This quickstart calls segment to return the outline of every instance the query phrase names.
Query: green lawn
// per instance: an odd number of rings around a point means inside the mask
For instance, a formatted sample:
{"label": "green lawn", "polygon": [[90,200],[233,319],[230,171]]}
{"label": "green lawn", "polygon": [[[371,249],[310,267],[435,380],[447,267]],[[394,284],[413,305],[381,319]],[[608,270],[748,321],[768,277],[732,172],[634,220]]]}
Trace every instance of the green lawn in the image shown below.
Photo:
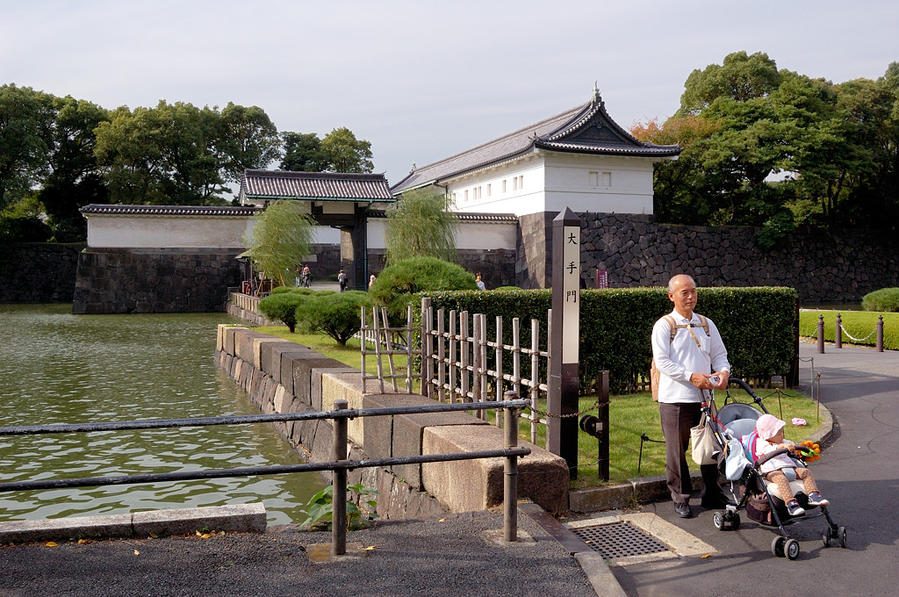
{"label": "green lawn", "polygon": [[[665,459],[663,443],[644,441],[641,463],[640,458],[641,433],[653,440],[662,440],[662,436],[657,403],[653,402],[649,393],[612,396],[610,411],[610,483],[622,482],[632,478],[664,474]],[[769,412],[786,421],[786,438],[796,441],[805,440],[818,426],[815,402],[794,391],[758,390],[757,394],[764,399],[764,403]],[[309,347],[324,355],[357,368],[361,365],[359,339],[351,339],[344,348],[325,335],[290,334],[284,325],[254,328],[260,332],[280,337]],[[599,485],[597,460],[598,448],[597,439],[579,431],[579,460],[578,479],[572,483],[572,487],[581,488]],[[596,412],[594,395],[580,398],[579,412]],[[731,388],[731,401],[751,402],[751,398],[742,389]],[[522,418],[520,425],[520,438],[530,439],[530,422]],[[795,427],[789,422],[794,417],[805,418],[809,426]],[[545,446],[545,426],[538,425],[538,445]],[[720,408],[724,404],[725,392],[716,391],[716,400]],[[367,368],[370,373],[376,373],[374,358],[367,359]],[[405,367],[405,357],[395,357],[395,367]],[[545,404],[538,407],[545,411]]]}
{"label": "green lawn", "polygon": [[[857,344],[876,346],[876,336],[875,329],[879,315],[883,315],[884,327],[884,349],[899,350],[899,313],[882,313],[862,311],[810,310],[801,310],[800,315],[800,335],[806,337],[816,337],[819,315],[823,315],[825,341],[831,342],[835,341],[836,317],[838,312],[841,316],[842,326],[846,332],[856,338],[865,340]],[[855,343],[844,332],[842,342],[851,344]]]}

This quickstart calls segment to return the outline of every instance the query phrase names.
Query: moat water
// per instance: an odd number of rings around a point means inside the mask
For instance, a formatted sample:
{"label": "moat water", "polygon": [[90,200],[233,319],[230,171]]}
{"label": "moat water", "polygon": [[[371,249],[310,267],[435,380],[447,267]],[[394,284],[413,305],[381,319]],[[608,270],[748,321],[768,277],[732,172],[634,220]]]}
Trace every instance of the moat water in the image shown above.
{"label": "moat water", "polygon": [[[73,315],[69,304],[0,306],[0,426],[115,421],[252,414],[260,413],[244,391],[214,365],[216,324],[232,321],[226,314]],[[268,424],[19,436],[0,436],[0,480],[15,481],[179,471],[300,463],[303,458]],[[35,491],[0,493],[0,520],[24,520],[256,502],[265,503],[269,525],[303,521],[300,511],[310,496],[326,484],[318,473],[297,474]]]}

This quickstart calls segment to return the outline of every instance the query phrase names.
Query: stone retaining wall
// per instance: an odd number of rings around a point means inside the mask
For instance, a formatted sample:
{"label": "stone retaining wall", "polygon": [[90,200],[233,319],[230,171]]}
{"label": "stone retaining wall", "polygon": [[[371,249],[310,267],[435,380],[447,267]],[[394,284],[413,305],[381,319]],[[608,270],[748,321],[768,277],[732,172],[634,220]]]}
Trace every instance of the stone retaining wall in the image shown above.
{"label": "stone retaining wall", "polygon": [[79,255],[78,271],[73,300],[73,313],[159,313],[182,312],[223,312],[228,298],[227,288],[239,286],[242,277],[240,264],[235,258],[240,250],[168,249],[90,249]]}
{"label": "stone retaining wall", "polygon": [[582,270],[588,279],[598,269],[607,270],[611,287],[664,286],[673,273],[686,273],[694,276],[700,286],[788,286],[796,289],[802,304],[858,302],[864,294],[880,288],[899,286],[899,241],[864,230],[848,229],[835,234],[797,232],[785,240],[783,245],[769,251],[759,247],[755,240],[757,229],[750,227],[712,227],[657,224],[650,215],[581,213]]}
{"label": "stone retaining wall", "polygon": [[0,303],[38,303],[71,302],[73,297],[79,253],[84,248],[84,244],[16,243],[4,248],[0,255],[0,299]]}
{"label": "stone retaining wall", "polygon": [[[333,409],[335,399],[346,399],[351,409],[434,404],[431,400],[415,394],[376,394],[362,392],[360,371],[301,346],[245,328],[219,325],[215,360],[248,394],[264,413],[302,412]],[[350,471],[348,482],[378,489],[378,516],[388,519],[417,518],[443,515],[446,510],[457,512],[481,510],[502,504],[503,458],[495,458],[441,463],[413,464],[383,468],[367,468]],[[463,412],[365,417],[351,420],[348,425],[351,459],[370,459],[503,448],[503,431]],[[564,460],[534,445],[523,442],[533,452],[519,460],[519,495],[529,498],[551,512],[560,513],[568,510],[568,470]],[[274,423],[279,432],[293,444],[301,447],[311,461],[331,461],[332,427],[329,420]]]}

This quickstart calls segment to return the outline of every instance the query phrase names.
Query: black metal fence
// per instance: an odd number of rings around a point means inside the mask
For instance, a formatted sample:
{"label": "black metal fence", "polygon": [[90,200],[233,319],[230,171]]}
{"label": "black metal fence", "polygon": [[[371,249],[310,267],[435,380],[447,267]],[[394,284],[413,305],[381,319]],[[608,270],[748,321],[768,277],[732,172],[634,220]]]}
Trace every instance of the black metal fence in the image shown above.
{"label": "black metal fence", "polygon": [[489,403],[446,404],[368,409],[349,409],[346,400],[335,400],[335,409],[331,411],[174,419],[0,427],[0,436],[71,433],[190,427],[326,419],[334,419],[332,461],[327,462],[161,473],[39,480],[0,483],[0,492],[180,481],[230,477],[268,475],[331,470],[333,474],[332,555],[343,555],[346,551],[346,517],[347,471],[360,468],[504,457],[504,540],[511,542],[517,541],[517,458],[531,453],[529,448],[517,446],[517,433],[506,432],[504,449],[362,460],[347,460],[347,419],[359,417],[470,410],[503,409],[507,430],[518,430],[518,410],[529,405],[527,400],[516,399]]}

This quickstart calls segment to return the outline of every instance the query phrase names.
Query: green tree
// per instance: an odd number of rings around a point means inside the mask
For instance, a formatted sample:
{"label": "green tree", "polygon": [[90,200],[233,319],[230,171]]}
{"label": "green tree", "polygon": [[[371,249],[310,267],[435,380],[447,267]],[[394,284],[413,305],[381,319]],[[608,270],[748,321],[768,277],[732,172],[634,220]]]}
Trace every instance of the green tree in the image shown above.
{"label": "green tree", "polygon": [[52,121],[50,96],[27,87],[18,87],[13,84],[0,86],[0,210],[29,191],[46,174],[49,128]]}
{"label": "green tree", "polygon": [[457,265],[432,257],[416,257],[392,263],[381,272],[369,290],[374,305],[386,307],[392,321],[405,321],[406,305],[414,299],[413,295],[418,292],[427,291],[458,290],[477,290],[475,276]]}
{"label": "green tree", "polygon": [[329,166],[328,170],[335,172],[352,173],[371,173],[373,168],[371,146],[370,142],[358,139],[346,126],[333,130],[321,140],[321,149],[327,157]]}
{"label": "green tree", "polygon": [[53,227],[55,241],[67,242],[85,239],[86,223],[78,210],[83,206],[90,203],[103,203],[107,201],[108,191],[104,182],[95,156],[96,136],[94,132],[101,122],[108,122],[108,112],[95,104],[68,96],[64,98],[52,98],[53,120],[49,132],[47,156],[49,171],[38,194]]}
{"label": "green tree", "polygon": [[222,165],[216,150],[220,140],[221,118],[217,111],[207,107],[202,109],[186,103],[169,104],[162,99],[155,108],[136,108],[133,112],[123,107],[114,111],[110,122],[103,122],[97,129],[97,158],[108,167],[105,174],[113,201],[127,203],[188,205],[193,204],[221,204],[223,190]]}
{"label": "green tree", "polygon": [[405,259],[416,257],[429,256],[449,261],[455,260],[456,254],[454,234],[458,224],[458,217],[448,209],[447,200],[442,194],[424,189],[416,189],[406,193],[392,206],[387,211],[386,242],[387,247],[387,260],[389,264]]}
{"label": "green tree", "polygon": [[299,202],[287,200],[279,200],[269,205],[262,213],[255,216],[253,226],[245,241],[248,250],[244,254],[249,256],[256,264],[256,269],[264,272],[268,278],[278,280],[283,286],[286,280],[292,279],[296,268],[310,252],[314,230],[314,224]]}
{"label": "green tree", "polygon": [[341,293],[323,296],[319,294],[312,295],[296,307],[296,320],[301,321],[304,327],[314,332],[321,331],[333,339],[339,344],[343,345],[358,332],[361,326],[361,306],[369,307],[371,303],[368,292],[358,291],[347,291]]}
{"label": "green tree", "polygon": [[305,134],[287,131],[281,134],[284,150],[283,157],[279,168],[288,171],[319,172],[328,170],[329,162],[321,147],[321,139],[314,133]]}
{"label": "green tree", "polygon": [[246,107],[229,102],[221,113],[221,139],[219,143],[219,149],[222,158],[223,178],[228,181],[239,182],[245,169],[265,168],[280,156],[280,138],[276,128],[262,108],[256,106]]}
{"label": "green tree", "polygon": [[707,108],[718,98],[729,98],[738,102],[766,96],[778,87],[780,80],[780,75],[775,62],[764,53],[760,52],[748,55],[744,50],[730,54],[724,58],[722,65],[712,64],[701,70],[697,69],[691,72],[685,83],[685,90],[681,98],[680,115],[698,114]]}

